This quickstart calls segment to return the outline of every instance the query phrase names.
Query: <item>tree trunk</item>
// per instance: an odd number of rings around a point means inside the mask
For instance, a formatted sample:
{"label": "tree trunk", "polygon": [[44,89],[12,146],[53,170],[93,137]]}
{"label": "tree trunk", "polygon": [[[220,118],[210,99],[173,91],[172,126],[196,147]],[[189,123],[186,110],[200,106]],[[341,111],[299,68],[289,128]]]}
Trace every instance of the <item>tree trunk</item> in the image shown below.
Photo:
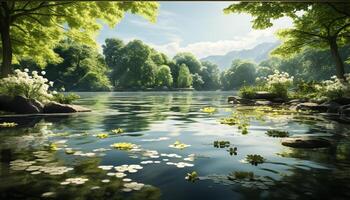
{"label": "tree trunk", "polygon": [[331,38],[329,42],[330,46],[331,53],[336,65],[336,74],[339,79],[345,79],[344,75],[345,73],[344,66],[344,62],[343,62],[341,57],[339,53],[338,46],[336,40],[336,38]]}
{"label": "tree trunk", "polygon": [[1,73],[1,77],[5,77],[9,75],[11,73],[12,53],[12,49],[10,35],[10,22],[9,18],[2,18],[4,19],[0,19],[0,23],[2,47],[2,56]]}

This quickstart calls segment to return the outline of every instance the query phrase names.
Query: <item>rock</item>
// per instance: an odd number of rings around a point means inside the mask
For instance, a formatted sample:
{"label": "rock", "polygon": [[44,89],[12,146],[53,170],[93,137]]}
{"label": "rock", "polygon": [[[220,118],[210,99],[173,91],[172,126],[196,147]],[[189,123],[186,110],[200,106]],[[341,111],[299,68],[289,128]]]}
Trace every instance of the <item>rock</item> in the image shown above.
{"label": "rock", "polygon": [[323,106],[318,105],[320,104],[309,102],[304,102],[306,103],[301,103],[297,104],[293,109],[291,106],[291,109],[302,110],[306,111],[308,110],[324,112],[327,111],[327,108]]}
{"label": "rock", "polygon": [[83,107],[81,106],[76,105],[62,104],[55,102],[50,102],[44,106],[43,112],[46,113],[67,113],[84,112],[89,112],[92,110]]}
{"label": "rock", "polygon": [[30,100],[33,105],[37,107],[40,112],[43,112],[44,107],[44,103],[43,105],[40,101],[33,99],[35,100]]}
{"label": "rock", "polygon": [[341,106],[339,103],[332,101],[327,101],[329,102],[325,102],[319,105],[319,106],[324,107],[324,109],[327,111],[325,112],[332,113],[337,113],[339,109],[340,105]]}
{"label": "rock", "polygon": [[272,100],[277,97],[275,95],[275,94],[265,91],[259,91],[254,94],[254,99],[261,99]]}
{"label": "rock", "polygon": [[237,102],[237,97],[231,96],[228,97],[228,102],[232,102],[233,103]]}
{"label": "rock", "polygon": [[13,97],[5,95],[0,96],[0,109],[4,111],[11,112],[18,114],[34,114],[39,113],[41,112],[43,107],[41,103],[35,100],[33,100],[26,98],[22,96],[17,96]]}
{"label": "rock", "polygon": [[340,106],[338,110],[339,118],[339,119],[343,122],[349,123],[350,121],[350,104],[348,105]]}
{"label": "rock", "polygon": [[293,99],[289,101],[288,100],[287,104],[293,104],[291,105],[295,104],[294,105],[301,103],[307,102],[307,100],[305,99]]}
{"label": "rock", "polygon": [[256,102],[255,100],[255,105],[260,106],[268,106],[273,105],[273,102],[266,100],[257,100]]}
{"label": "rock", "polygon": [[319,138],[308,138],[298,137],[296,138],[290,138],[282,139],[282,145],[294,148],[321,148],[330,146],[332,144],[327,140]]}
{"label": "rock", "polygon": [[275,103],[282,103],[286,102],[286,100],[282,98],[273,98],[271,101]]}
{"label": "rock", "polygon": [[341,105],[349,105],[350,103],[350,98],[342,97],[340,98],[339,98],[332,100],[332,101]]}

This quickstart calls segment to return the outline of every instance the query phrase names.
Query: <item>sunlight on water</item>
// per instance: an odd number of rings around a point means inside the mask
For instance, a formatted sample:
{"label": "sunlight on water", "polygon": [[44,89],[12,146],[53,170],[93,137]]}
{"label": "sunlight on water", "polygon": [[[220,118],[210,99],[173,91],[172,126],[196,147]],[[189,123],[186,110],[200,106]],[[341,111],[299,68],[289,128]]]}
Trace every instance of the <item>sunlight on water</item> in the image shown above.
{"label": "sunlight on water", "polygon": [[[294,113],[284,109],[235,107],[227,103],[227,97],[233,93],[225,92],[156,92],[132,92],[128,93],[80,93],[81,98],[77,103],[91,108],[94,112],[68,115],[35,116],[23,118],[0,117],[0,122],[16,122],[17,126],[0,128],[1,171],[0,193],[3,199],[33,199],[44,198],[67,199],[211,199],[296,199],[345,198],[350,195],[350,145],[349,134],[350,126],[325,119],[319,116],[306,113]],[[269,130],[287,131],[290,137],[307,135],[322,137],[331,141],[331,147],[316,149],[295,149],[283,146],[279,137],[270,137],[265,133]],[[231,118],[232,125],[221,123],[222,118]],[[214,145],[214,141],[223,141],[226,145]],[[245,127],[247,132],[242,131]]]}

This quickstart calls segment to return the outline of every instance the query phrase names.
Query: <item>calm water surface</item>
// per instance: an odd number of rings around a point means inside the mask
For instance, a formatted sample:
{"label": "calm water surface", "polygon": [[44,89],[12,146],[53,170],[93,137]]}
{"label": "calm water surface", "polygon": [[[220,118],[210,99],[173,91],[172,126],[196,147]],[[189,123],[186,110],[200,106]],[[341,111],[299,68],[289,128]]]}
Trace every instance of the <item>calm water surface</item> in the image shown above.
{"label": "calm water surface", "polygon": [[[81,99],[76,103],[92,109],[93,112],[68,115],[17,117],[0,117],[0,122],[18,122],[18,127],[0,129],[1,170],[0,179],[0,199],[168,199],[175,200],[216,199],[350,199],[350,126],[326,119],[319,115],[260,108],[258,112],[252,108],[234,107],[226,102],[232,92],[127,92],[125,93],[80,93]],[[332,144],[330,148],[310,149],[295,149],[281,146],[281,138],[268,137],[265,133],[269,129],[286,130],[292,136],[322,137],[330,140]],[[237,127],[220,124],[220,119],[231,116],[233,112],[249,119],[248,134],[243,135]],[[103,170],[98,166],[119,166],[133,164],[144,167],[133,172],[125,172],[127,177],[117,178],[115,168]],[[217,140],[230,141],[230,147],[237,147],[237,154],[230,155],[227,148],[216,148],[212,143]],[[120,142],[128,142],[139,146],[136,150],[126,151],[115,149],[109,145]],[[250,154],[259,154],[265,158],[265,162],[256,166],[246,162],[245,157]],[[133,182],[145,184],[141,189],[125,193],[125,178],[129,178]],[[185,179],[186,175],[196,170],[200,179],[192,183]],[[232,175],[236,172],[253,172],[254,178],[238,178]],[[179,149],[168,147],[176,141],[190,145],[183,149]],[[202,112],[201,109],[208,106],[215,107],[218,111],[211,114]],[[84,180],[78,184],[66,182],[70,178],[81,178]],[[111,129],[122,128],[125,133],[117,135],[111,133]],[[100,133],[106,133],[110,136],[102,139],[95,136]],[[147,164],[141,161],[154,161]],[[185,166],[176,164],[184,162]]]}

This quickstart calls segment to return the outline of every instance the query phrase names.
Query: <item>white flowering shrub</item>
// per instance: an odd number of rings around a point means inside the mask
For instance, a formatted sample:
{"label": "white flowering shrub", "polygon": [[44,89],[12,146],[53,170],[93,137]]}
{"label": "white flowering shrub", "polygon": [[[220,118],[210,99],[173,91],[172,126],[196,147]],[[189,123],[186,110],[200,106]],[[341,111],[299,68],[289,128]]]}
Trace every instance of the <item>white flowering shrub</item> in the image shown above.
{"label": "white flowering shrub", "polygon": [[331,77],[331,79],[329,80],[324,81],[317,85],[316,88],[319,94],[319,99],[323,100],[327,99],[330,100],[342,97],[350,97],[350,74],[345,74],[345,80],[339,79],[335,76]]}
{"label": "white flowering shrub", "polygon": [[289,74],[285,72],[280,72],[277,70],[275,70],[273,74],[266,77],[259,77],[256,79],[256,83],[261,86],[265,86],[267,89],[269,91],[275,94],[279,97],[286,98],[288,95],[288,89],[292,86],[294,77],[293,76],[289,76]]}
{"label": "white flowering shrub", "polygon": [[37,71],[32,71],[30,75],[28,68],[23,71],[16,69],[14,73],[5,78],[0,79],[0,93],[12,96],[20,95],[30,99],[35,99],[44,102],[49,100],[53,98],[53,94],[57,93],[54,91],[49,91],[50,86],[53,87],[53,82],[47,80],[49,79],[44,78],[42,75],[46,75],[44,71],[42,71],[40,76]]}

